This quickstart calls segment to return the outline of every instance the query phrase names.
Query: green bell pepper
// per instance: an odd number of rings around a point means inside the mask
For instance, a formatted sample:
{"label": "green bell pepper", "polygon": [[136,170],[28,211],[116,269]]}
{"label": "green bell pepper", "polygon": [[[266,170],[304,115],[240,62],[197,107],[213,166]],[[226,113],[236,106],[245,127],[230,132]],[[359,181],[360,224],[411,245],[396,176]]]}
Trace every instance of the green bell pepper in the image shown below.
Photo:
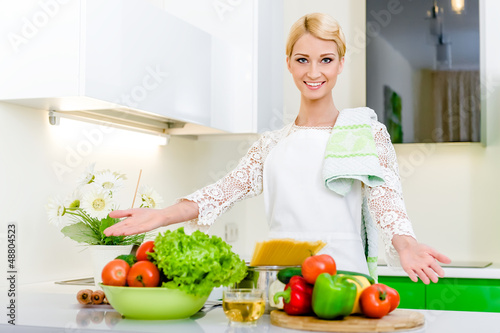
{"label": "green bell pepper", "polygon": [[357,293],[357,285],[349,280],[356,281],[358,280],[352,276],[346,275],[331,275],[327,273],[321,273],[318,277],[314,285],[312,300],[312,305],[313,311],[320,319],[333,319],[340,318],[350,315],[354,307]]}

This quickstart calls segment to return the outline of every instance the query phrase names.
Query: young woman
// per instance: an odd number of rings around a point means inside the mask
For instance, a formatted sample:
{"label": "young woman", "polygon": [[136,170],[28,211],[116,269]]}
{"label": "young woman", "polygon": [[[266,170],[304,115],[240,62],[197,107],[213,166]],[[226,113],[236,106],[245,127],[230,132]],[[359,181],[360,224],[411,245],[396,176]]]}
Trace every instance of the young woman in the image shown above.
{"label": "young woman", "polygon": [[[346,48],[344,35],[338,23],[328,15],[315,13],[300,18],[291,28],[286,47],[287,66],[301,95],[300,109],[296,121],[280,130],[265,133],[253,145],[234,170],[217,182],[199,190],[171,206],[161,210],[133,209],[112,212],[109,216],[126,219],[104,231],[108,235],[126,235],[144,232],[163,226],[186,221],[199,227],[210,225],[237,201],[263,193],[271,238],[292,238],[302,240],[324,240],[328,245],[321,251],[333,255],[339,269],[368,273],[366,243],[360,235],[367,230],[363,219],[374,220],[382,234],[386,248],[386,258],[390,264],[400,264],[414,282],[420,278],[424,283],[435,282],[445,274],[438,262],[448,263],[451,259],[433,249],[417,242],[404,206],[395,152],[385,127],[377,121],[374,112],[366,107],[339,111],[334,104],[332,91],[343,68]],[[345,166],[348,171],[357,168],[367,170],[374,157],[376,162],[374,168],[380,171],[380,184],[370,182],[370,173],[350,176],[340,182],[342,191],[335,191],[325,185],[325,161],[332,161],[334,173]],[[373,145],[374,152],[345,154],[346,150],[357,148],[361,144],[364,148]],[[333,150],[332,159],[324,155],[328,149]],[[338,138],[344,141],[338,146]]]}

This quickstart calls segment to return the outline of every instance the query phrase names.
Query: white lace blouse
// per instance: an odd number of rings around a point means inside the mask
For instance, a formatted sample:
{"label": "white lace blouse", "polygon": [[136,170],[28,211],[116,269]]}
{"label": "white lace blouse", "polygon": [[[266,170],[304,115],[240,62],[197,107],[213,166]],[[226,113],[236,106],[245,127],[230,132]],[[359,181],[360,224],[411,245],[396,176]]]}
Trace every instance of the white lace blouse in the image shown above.
{"label": "white lace blouse", "polygon": [[[179,200],[190,200],[197,203],[199,207],[199,215],[197,219],[189,221],[187,227],[205,230],[222,214],[239,201],[261,194],[263,190],[263,168],[264,162],[269,153],[282,138],[295,131],[308,129],[312,127],[302,127],[291,124],[279,130],[263,133],[260,138],[251,146],[246,155],[242,157],[235,169],[215,183],[198,190]],[[370,212],[380,231],[385,244],[386,260],[390,266],[399,266],[399,256],[392,244],[392,236],[397,235],[408,235],[416,238],[405,208],[395,151],[384,125],[374,120],[372,124],[372,130],[380,162],[384,172],[385,184],[374,188],[363,185],[363,195],[367,198]],[[314,129],[331,131],[332,127],[318,127]]]}

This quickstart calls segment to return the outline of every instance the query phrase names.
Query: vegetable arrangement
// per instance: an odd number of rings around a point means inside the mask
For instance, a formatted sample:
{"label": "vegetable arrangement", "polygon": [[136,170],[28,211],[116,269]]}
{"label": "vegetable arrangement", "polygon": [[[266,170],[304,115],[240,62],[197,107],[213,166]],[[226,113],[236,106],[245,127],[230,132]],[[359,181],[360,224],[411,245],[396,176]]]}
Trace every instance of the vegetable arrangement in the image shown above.
{"label": "vegetable arrangement", "polygon": [[208,295],[214,287],[229,286],[242,280],[246,274],[246,266],[244,261],[232,251],[230,246],[219,237],[215,236],[210,236],[200,231],[196,231],[190,235],[186,235],[182,227],[173,231],[169,230],[157,236],[155,240],[142,243],[136,252],[136,255],[121,256],[109,262],[102,271],[102,280],[104,285],[139,287],[162,287],[182,290],[189,294],[200,296]]}
{"label": "vegetable arrangement", "polygon": [[334,259],[327,254],[309,256],[303,263],[301,268],[293,267],[282,269],[277,276],[279,281],[286,284],[285,290],[274,295],[274,302],[278,304],[279,298],[283,299],[285,312],[290,315],[314,315],[322,319],[339,319],[352,314],[360,314],[370,318],[381,318],[397,308],[400,301],[399,293],[394,289],[386,285],[378,283],[369,275],[355,272],[337,270]]}

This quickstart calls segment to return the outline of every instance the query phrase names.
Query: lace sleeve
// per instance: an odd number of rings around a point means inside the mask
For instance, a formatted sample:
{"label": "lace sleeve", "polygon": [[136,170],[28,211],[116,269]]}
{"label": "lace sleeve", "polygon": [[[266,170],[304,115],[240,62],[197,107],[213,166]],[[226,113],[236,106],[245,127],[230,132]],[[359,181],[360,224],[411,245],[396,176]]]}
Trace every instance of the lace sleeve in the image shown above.
{"label": "lace sleeve", "polygon": [[237,167],[215,183],[207,186],[179,200],[189,200],[197,203],[199,207],[199,213],[198,218],[187,222],[187,230],[196,229],[206,231],[211,224],[222,214],[233,206],[238,201],[258,195],[262,193],[263,179],[263,164],[266,156],[270,149],[269,141],[272,141],[269,135],[263,134],[261,138],[252,145],[245,156],[241,158]]}
{"label": "lace sleeve", "polygon": [[384,126],[380,123],[376,122],[373,133],[381,166],[383,168],[385,184],[375,187],[365,187],[366,195],[370,212],[380,231],[385,244],[386,260],[389,266],[400,266],[399,255],[392,244],[392,237],[395,235],[408,235],[416,239],[412,226],[405,209],[395,150],[391,142],[390,137]]}

